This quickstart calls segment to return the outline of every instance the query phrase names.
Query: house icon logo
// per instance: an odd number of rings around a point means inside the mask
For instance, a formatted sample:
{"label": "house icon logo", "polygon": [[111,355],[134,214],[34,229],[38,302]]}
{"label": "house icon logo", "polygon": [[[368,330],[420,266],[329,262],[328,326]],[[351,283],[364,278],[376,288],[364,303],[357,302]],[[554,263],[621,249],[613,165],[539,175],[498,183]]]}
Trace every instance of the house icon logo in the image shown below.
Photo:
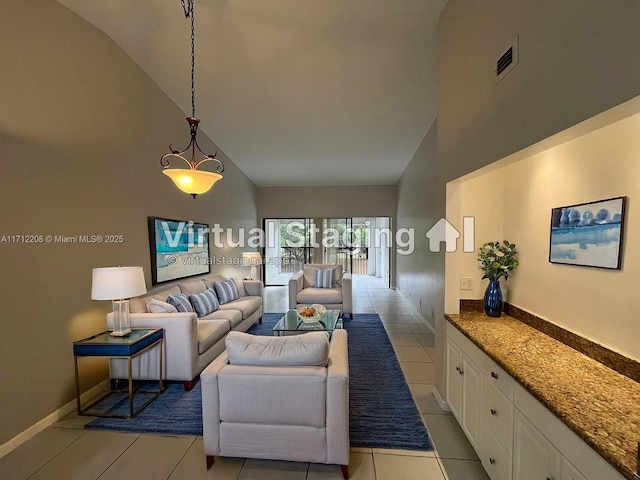
{"label": "house icon logo", "polygon": [[[440,218],[426,233],[425,235],[429,241],[429,251],[435,253],[440,252],[441,244],[445,243],[445,252],[450,253],[457,251],[458,244],[458,240],[461,236],[460,232],[445,218]],[[473,253],[475,250],[475,217],[463,217],[463,251],[466,253]]]}

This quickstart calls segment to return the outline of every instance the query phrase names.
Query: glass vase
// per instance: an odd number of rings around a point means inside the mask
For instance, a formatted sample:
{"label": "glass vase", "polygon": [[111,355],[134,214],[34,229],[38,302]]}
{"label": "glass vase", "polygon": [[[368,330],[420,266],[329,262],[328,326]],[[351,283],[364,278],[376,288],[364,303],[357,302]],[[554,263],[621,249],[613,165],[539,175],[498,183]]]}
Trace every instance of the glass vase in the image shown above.
{"label": "glass vase", "polygon": [[503,310],[503,299],[500,284],[498,280],[490,280],[484,295],[484,310],[486,315],[492,317],[500,317]]}

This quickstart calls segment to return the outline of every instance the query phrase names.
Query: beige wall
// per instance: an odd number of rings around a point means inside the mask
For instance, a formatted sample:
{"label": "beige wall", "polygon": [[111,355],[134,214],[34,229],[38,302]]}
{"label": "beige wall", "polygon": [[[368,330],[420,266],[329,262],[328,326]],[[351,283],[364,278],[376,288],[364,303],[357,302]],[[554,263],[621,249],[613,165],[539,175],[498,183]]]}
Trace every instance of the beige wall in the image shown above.
{"label": "beige wall", "polygon": [[[0,235],[123,235],[124,243],[81,244],[0,242],[4,304],[0,326],[1,391],[0,396],[0,445],[75,398],[72,342],[105,329],[105,314],[110,308],[109,302],[91,301],[91,268],[100,266],[143,265],[148,285],[151,280],[146,216],[161,216],[232,227],[257,225],[256,188],[227,158],[225,178],[209,193],[194,199],[178,191],[161,172],[159,159],[171,143],[188,143],[188,128],[184,115],[158,88],[109,38],[56,2],[5,0],[0,5],[0,56],[2,60],[0,126],[0,147],[3,163],[0,203],[2,223]],[[105,361],[82,363],[85,389],[106,377]],[[213,148],[212,143],[202,134],[198,137],[205,151]],[[228,249],[213,254],[240,255]]]}
{"label": "beige wall", "polygon": [[[438,151],[439,161],[445,180],[450,181],[522,149],[640,94],[640,62],[635,61],[640,50],[640,2],[633,0],[562,0],[496,0],[488,2],[465,0],[449,0],[441,15],[438,27]],[[519,38],[519,64],[496,85],[494,69],[496,60],[515,36]]]}
{"label": "beige wall", "polygon": [[[640,94],[640,62],[632,61],[640,50],[640,3],[630,0],[603,2],[596,0],[539,1],[527,0],[501,0],[490,2],[475,2],[468,0],[449,0],[438,23],[437,70],[438,81],[437,180],[438,199],[462,202],[456,184],[450,184],[446,194],[444,185],[525,148]],[[497,58],[517,35],[519,42],[519,65],[499,83],[495,83],[494,65]],[[437,291],[434,286],[447,281],[447,302],[460,295],[458,278],[446,277],[443,265],[430,272],[433,282],[422,282],[419,287],[425,296]],[[440,348],[436,360],[439,365],[436,378],[436,387],[444,395],[443,373],[444,357]],[[444,323],[436,318],[436,338],[442,339]],[[409,269],[406,265],[397,269],[398,279]],[[432,185],[432,177],[421,178],[425,185]],[[487,235],[494,234],[489,226]],[[481,203],[488,199],[473,199]]]}

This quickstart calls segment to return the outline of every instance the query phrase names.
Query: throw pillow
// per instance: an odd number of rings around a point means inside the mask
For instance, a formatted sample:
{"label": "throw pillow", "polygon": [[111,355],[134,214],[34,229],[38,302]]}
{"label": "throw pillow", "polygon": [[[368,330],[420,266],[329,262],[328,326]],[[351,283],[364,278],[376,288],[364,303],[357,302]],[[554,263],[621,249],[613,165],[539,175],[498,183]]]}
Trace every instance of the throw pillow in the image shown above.
{"label": "throw pillow", "polygon": [[317,288],[331,288],[333,284],[333,269],[327,269],[321,270],[319,269],[316,271],[314,287]]}
{"label": "throw pillow", "polygon": [[196,312],[198,317],[202,317],[211,313],[215,311],[219,308],[219,303],[215,293],[212,289],[208,288],[205,292],[198,294],[191,294],[189,297],[190,301],[194,308]]}
{"label": "throw pillow", "polygon": [[171,304],[176,308],[178,312],[194,312],[193,308],[191,304],[185,295],[181,293],[177,295],[170,295],[167,300],[167,303]]}
{"label": "throw pillow", "polygon": [[178,312],[177,308],[169,303],[160,301],[161,300],[153,299],[149,303],[149,309],[150,313],[174,313]]}
{"label": "throw pillow", "polygon": [[220,305],[224,304],[239,298],[239,293],[235,283],[233,279],[229,279],[222,282],[216,281],[213,282],[213,285],[218,297]]}

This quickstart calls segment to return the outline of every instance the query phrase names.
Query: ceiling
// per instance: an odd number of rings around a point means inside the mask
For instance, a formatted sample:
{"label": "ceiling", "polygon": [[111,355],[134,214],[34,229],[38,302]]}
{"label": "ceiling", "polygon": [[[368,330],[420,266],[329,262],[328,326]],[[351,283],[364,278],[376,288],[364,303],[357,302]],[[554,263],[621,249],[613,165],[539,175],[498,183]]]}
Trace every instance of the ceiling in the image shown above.
{"label": "ceiling", "polygon": [[[321,185],[395,185],[436,116],[435,44],[437,19],[447,0],[197,0],[195,6],[196,62],[196,116],[201,119],[200,127],[241,170],[260,186]],[[180,0],[57,0],[112,38],[186,114],[191,115],[190,76],[190,21],[184,17]],[[188,139],[188,128],[185,121],[184,138]]]}

